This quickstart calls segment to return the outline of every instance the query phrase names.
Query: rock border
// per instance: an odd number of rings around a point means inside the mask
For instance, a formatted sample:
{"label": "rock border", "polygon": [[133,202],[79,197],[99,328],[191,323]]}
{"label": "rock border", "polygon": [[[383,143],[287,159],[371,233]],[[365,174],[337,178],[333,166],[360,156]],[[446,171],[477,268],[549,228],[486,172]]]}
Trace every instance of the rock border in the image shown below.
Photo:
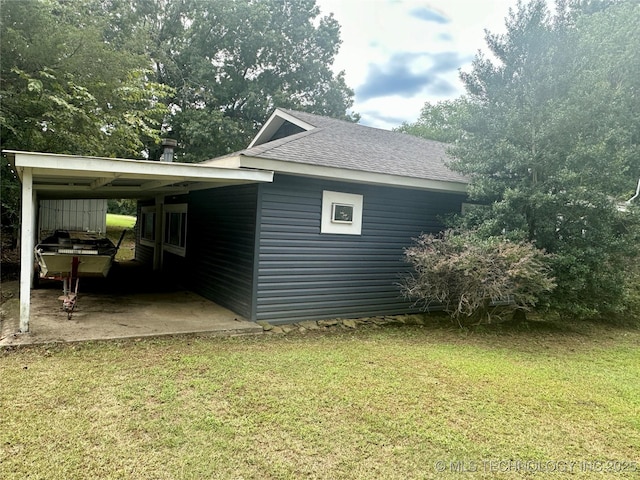
{"label": "rock border", "polygon": [[262,327],[264,333],[276,334],[306,333],[312,331],[351,330],[364,327],[378,327],[395,324],[412,325],[425,325],[427,322],[427,313],[386,316],[388,315],[345,319],[339,318],[324,320],[309,320],[293,323],[277,324],[273,324],[267,321],[257,321],[256,323]]}

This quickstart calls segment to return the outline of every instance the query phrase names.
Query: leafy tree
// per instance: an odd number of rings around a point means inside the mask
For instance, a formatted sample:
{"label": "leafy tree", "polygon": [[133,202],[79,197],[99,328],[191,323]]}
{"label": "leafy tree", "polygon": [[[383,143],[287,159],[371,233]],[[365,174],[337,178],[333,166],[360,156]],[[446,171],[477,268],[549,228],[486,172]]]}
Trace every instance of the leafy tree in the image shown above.
{"label": "leafy tree", "polygon": [[[275,106],[296,108],[324,115],[357,120],[346,112],[352,104],[353,92],[345,85],[344,74],[334,74],[330,68],[340,44],[338,22],[331,16],[321,17],[314,0],[220,0],[212,1],[190,0],[2,0],[0,23],[0,126],[1,148],[74,154],[157,158],[160,154],[159,137],[164,134],[179,139],[178,161],[199,161],[245,147]],[[4,180],[13,177],[3,170],[3,193],[15,191]],[[3,195],[3,205],[17,213],[17,198],[6,202]]]}
{"label": "leafy tree", "polygon": [[107,205],[108,213],[135,216],[137,209],[137,201],[130,199],[109,199]]}
{"label": "leafy tree", "polygon": [[2,148],[91,155],[142,157],[148,145],[158,141],[163,118],[168,112],[166,106],[159,101],[169,93],[168,87],[150,81],[149,59],[145,55],[116,48],[104,38],[110,28],[99,2],[90,0],[77,0],[73,2],[43,1],[3,2],[0,29],[1,44],[0,91],[2,98],[0,121]]}
{"label": "leafy tree", "polygon": [[[346,85],[343,73],[335,75],[330,69],[340,44],[338,23],[331,15],[322,17],[314,0],[260,0],[253,2],[238,0],[199,1],[131,0],[35,0],[15,2],[5,0],[2,15],[3,90],[8,94],[2,132],[10,144],[28,145],[31,150],[59,151],[62,144],[68,152],[90,153],[108,146],[92,134],[102,122],[102,115],[113,114],[107,123],[110,135],[118,137],[127,146],[126,151],[143,146],[151,157],[158,157],[160,150],[149,127],[164,113],[164,133],[179,140],[178,160],[199,161],[245,147],[276,105],[356,121],[359,116],[346,114],[353,101],[353,92]],[[37,122],[43,113],[56,118],[47,120],[45,132]],[[150,98],[152,103],[130,105],[131,100],[143,101]],[[130,108],[130,114],[124,115],[119,107]],[[19,121],[24,115],[30,116],[25,125]],[[74,122],[72,130],[65,127]]]}
{"label": "leafy tree", "polygon": [[464,96],[457,99],[444,101],[433,104],[426,102],[422,109],[419,117],[417,121],[413,123],[404,123],[399,127],[394,130],[399,132],[447,143],[454,143],[460,139],[464,132],[464,127],[468,119],[470,104]]}
{"label": "leafy tree", "polygon": [[182,2],[158,2],[158,16],[145,14],[149,25],[153,25],[152,42],[148,47],[154,59],[158,81],[175,89],[175,95],[171,98],[170,107],[174,113],[170,119],[168,129],[179,142],[178,154],[183,161],[199,161],[244,148],[276,106],[300,109],[319,114],[357,120],[345,113],[352,104],[353,92],[346,86],[343,74],[334,75],[330,68],[340,44],[338,22],[331,16],[321,17],[314,0],[262,0],[254,2],[223,0],[212,2],[186,0]]}
{"label": "leafy tree", "polygon": [[503,35],[487,35],[487,43],[497,62],[479,54],[470,72],[462,74],[470,105],[464,133],[454,148],[455,167],[472,178],[470,197],[489,206],[482,215],[476,214],[472,221],[486,236],[499,235],[531,241],[554,255],[554,274],[558,284],[553,297],[553,305],[558,311],[585,316],[600,315],[619,311],[624,308],[625,291],[629,285],[625,267],[638,256],[638,215],[617,209],[618,202],[630,197],[640,174],[640,60],[637,53],[640,49],[640,5],[632,1],[574,2],[570,6],[560,1],[553,16],[543,0],[534,0],[510,12]]}
{"label": "leafy tree", "polygon": [[[4,1],[0,7],[0,148],[61,153],[107,156],[142,157],[154,143],[159,142],[160,129],[168,108],[160,101],[171,91],[168,87],[151,81],[150,60],[133,41],[116,44],[110,37],[113,31],[105,14],[106,4],[96,0],[77,0],[70,2],[49,0]],[[1,193],[3,225],[17,225],[19,206],[19,186],[15,177],[3,161]]]}

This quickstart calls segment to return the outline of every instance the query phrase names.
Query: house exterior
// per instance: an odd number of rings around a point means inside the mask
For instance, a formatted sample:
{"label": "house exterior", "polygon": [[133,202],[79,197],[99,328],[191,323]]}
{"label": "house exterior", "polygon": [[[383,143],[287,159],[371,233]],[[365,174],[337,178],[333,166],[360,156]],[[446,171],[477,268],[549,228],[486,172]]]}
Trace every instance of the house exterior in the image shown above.
{"label": "house exterior", "polygon": [[245,150],[206,162],[211,167],[273,171],[273,181],[195,190],[183,195],[164,196],[161,200],[139,202],[139,227],[136,254],[138,260],[171,273],[173,278],[182,279],[188,288],[250,320],[283,323],[304,320],[408,313],[414,311],[410,302],[402,298],[398,284],[408,268],[403,259],[403,250],[421,233],[440,231],[443,227],[442,216],[459,211],[466,196],[467,179],[447,168],[446,144],[296,111],[277,109]]}

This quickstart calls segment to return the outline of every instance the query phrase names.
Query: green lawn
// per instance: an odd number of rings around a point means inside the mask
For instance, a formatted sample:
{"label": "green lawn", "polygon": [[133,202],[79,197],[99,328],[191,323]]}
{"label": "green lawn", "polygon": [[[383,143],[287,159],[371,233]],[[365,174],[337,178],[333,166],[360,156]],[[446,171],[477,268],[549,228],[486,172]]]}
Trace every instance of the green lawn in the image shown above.
{"label": "green lawn", "polygon": [[545,478],[540,469],[555,469],[554,478],[606,478],[638,478],[640,455],[640,333],[639,329],[583,324],[565,328],[534,321],[516,329],[493,327],[462,331],[449,326],[388,326],[305,334],[225,338],[189,337],[21,348],[0,353],[2,424],[0,431],[0,478],[238,479],[242,478],[403,479],[453,477],[466,468],[463,478]]}
{"label": "green lawn", "polygon": [[136,222],[136,216],[121,215],[108,213],[106,221],[107,225],[107,229],[114,228],[126,228],[128,229],[133,228]]}
{"label": "green lawn", "polygon": [[119,242],[122,231],[125,229],[127,230],[116,256],[116,261],[126,261],[134,258],[135,234],[134,227],[136,223],[136,217],[132,216],[113,214],[107,213],[107,236],[115,245]]}

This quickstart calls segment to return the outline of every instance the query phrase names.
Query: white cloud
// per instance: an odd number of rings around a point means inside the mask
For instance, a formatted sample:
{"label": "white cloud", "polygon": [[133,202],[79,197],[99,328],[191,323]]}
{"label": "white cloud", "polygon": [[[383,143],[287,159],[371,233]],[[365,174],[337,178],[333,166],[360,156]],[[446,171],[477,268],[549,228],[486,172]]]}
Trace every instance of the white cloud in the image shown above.
{"label": "white cloud", "polygon": [[[362,123],[381,128],[393,128],[403,121],[415,121],[424,103],[458,97],[465,91],[458,77],[458,68],[469,70],[471,60],[478,50],[486,51],[484,28],[494,33],[504,31],[504,21],[510,7],[515,7],[517,0],[316,0],[323,14],[333,12],[341,27],[342,46],[334,65],[336,71],[345,70],[347,84],[357,92],[354,110],[362,115]],[[384,95],[384,88],[388,88],[388,95]],[[398,84],[393,84],[395,74]]]}

